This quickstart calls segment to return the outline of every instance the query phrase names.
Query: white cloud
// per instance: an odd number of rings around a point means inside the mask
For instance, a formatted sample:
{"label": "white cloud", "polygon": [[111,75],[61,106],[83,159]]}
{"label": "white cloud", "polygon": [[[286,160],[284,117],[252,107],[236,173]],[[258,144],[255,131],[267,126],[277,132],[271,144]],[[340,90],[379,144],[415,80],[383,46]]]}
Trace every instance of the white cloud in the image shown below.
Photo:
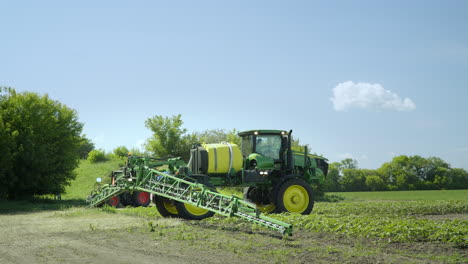
{"label": "white cloud", "polygon": [[330,98],[336,111],[345,111],[353,107],[362,109],[381,110],[408,111],[414,110],[416,106],[411,99],[407,98],[402,99],[397,94],[385,89],[380,84],[364,83],[363,82],[355,83],[352,81],[347,81],[337,85],[337,86],[333,88],[333,97]]}

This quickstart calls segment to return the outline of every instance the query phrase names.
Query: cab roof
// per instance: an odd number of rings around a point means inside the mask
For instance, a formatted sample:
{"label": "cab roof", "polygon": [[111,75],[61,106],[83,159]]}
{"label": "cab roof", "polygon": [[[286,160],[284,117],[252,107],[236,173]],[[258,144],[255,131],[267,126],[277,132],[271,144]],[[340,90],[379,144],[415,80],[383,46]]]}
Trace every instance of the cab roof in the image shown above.
{"label": "cab roof", "polygon": [[259,134],[277,134],[279,135],[283,133],[284,134],[288,134],[288,132],[284,130],[272,130],[259,129],[255,130],[251,130],[239,132],[238,135],[239,136],[253,135],[256,131]]}

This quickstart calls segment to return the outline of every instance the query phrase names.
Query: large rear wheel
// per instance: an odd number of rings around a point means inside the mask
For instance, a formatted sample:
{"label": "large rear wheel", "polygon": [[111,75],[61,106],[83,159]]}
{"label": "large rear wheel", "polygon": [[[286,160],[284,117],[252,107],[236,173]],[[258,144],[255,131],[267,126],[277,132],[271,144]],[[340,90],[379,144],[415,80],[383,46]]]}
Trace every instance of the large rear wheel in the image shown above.
{"label": "large rear wheel", "polygon": [[281,184],[278,190],[277,200],[276,204],[279,212],[285,212],[296,213],[305,215],[310,214],[313,208],[314,204],[312,192],[312,188],[303,179],[299,178],[294,178],[289,180],[288,180]]}
{"label": "large rear wheel", "polygon": [[192,220],[201,220],[210,217],[214,215],[214,212],[212,212],[206,209],[198,207],[197,206],[179,202],[177,202],[176,205],[177,210],[182,218]]}
{"label": "large rear wheel", "polygon": [[167,198],[155,195],[153,199],[153,203],[154,202],[159,213],[164,217],[177,217],[179,214],[177,209],[175,205],[175,201],[171,200]]}
{"label": "large rear wheel", "polygon": [[[189,204],[180,202],[176,202],[175,204],[178,212],[181,217],[185,219],[194,220],[201,220],[210,217],[214,216],[214,212],[208,210],[203,208],[198,207],[194,205]],[[211,184],[207,184],[207,187],[213,190],[215,190],[214,186]],[[202,191],[197,189],[196,189],[193,191]]]}

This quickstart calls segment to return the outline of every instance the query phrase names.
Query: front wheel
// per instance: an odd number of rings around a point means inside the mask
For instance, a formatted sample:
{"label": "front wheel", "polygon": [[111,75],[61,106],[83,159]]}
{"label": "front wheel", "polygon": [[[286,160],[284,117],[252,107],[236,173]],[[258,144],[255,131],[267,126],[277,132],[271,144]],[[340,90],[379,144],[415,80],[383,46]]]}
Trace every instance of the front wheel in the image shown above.
{"label": "front wheel", "polygon": [[304,181],[303,179],[299,178],[294,178],[289,180],[288,180],[281,184],[278,190],[277,199],[276,205],[279,212],[285,212],[296,213],[305,215],[310,214],[313,208],[314,204],[311,186]]}

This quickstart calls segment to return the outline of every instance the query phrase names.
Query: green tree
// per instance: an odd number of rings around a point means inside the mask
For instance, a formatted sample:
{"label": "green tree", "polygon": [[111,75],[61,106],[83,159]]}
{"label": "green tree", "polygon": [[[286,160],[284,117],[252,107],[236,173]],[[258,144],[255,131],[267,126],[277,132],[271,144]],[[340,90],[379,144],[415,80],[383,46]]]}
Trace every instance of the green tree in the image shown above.
{"label": "green tree", "polygon": [[86,138],[86,135],[83,135],[81,139],[78,151],[81,159],[85,159],[87,158],[90,151],[94,150],[95,146],[93,142],[90,139]]}
{"label": "green tree", "polygon": [[291,144],[291,148],[293,151],[304,152],[307,145],[308,149],[308,152],[310,152],[310,148],[308,144],[304,145],[302,145],[300,144],[300,140],[298,137],[297,139],[293,137],[293,140]]}
{"label": "green tree", "polygon": [[238,135],[239,131],[235,128],[227,132],[226,137],[226,141],[230,143],[233,143],[239,146],[241,146],[241,139]]}
{"label": "green tree", "polygon": [[468,173],[466,170],[459,168],[453,168],[448,172],[448,176],[451,180],[449,187],[451,189],[468,189]]}
{"label": "green tree", "polygon": [[341,168],[344,169],[358,169],[358,163],[356,159],[348,158],[347,158],[341,161]]}
{"label": "green tree", "polygon": [[186,133],[188,129],[182,128],[183,122],[180,114],[169,118],[157,115],[146,120],[145,124],[153,133],[152,137],[146,141],[145,147],[148,151],[153,152],[156,156],[161,158],[168,157],[182,157],[185,161],[189,160],[191,146],[199,141],[196,135]]}
{"label": "green tree", "polygon": [[233,143],[239,145],[240,145],[241,141],[241,139],[237,134],[240,132],[235,129],[233,129],[227,132],[223,129],[212,129],[210,130],[206,130],[202,132],[196,132],[192,134],[193,138],[194,136],[198,142],[208,144],[226,142]]}
{"label": "green tree", "polygon": [[342,191],[342,186],[340,182],[341,178],[340,173],[340,169],[339,169],[341,165],[339,162],[334,162],[330,164],[329,163],[329,167],[328,174],[323,185],[323,190],[327,192],[335,192]]}
{"label": "green tree", "polygon": [[97,149],[90,151],[88,155],[87,160],[92,163],[102,162],[107,161],[107,159],[105,151],[101,149]]}
{"label": "green tree", "polygon": [[71,180],[75,178],[74,170],[78,165],[79,159],[78,150],[82,139],[81,135],[83,124],[78,121],[77,112],[58,102],[50,99],[47,95],[43,96],[30,92],[18,93],[12,89],[2,89],[0,103],[0,114],[2,121],[2,141],[7,140],[10,151],[8,172],[3,172],[3,183],[7,176],[7,186],[0,189],[4,193],[0,195],[13,199],[24,197],[30,197],[35,195],[61,193]]}
{"label": "green tree", "polygon": [[391,162],[383,164],[378,170],[382,177],[388,181],[390,185],[394,185],[399,190],[406,190],[415,189],[418,184],[419,180],[418,175],[412,163],[412,159],[406,155],[402,155],[393,158]]}
{"label": "green tree", "polygon": [[[10,184],[9,177],[11,175],[12,165],[11,153],[13,149],[14,145],[13,139],[11,135],[3,123],[3,118],[0,112],[0,148],[1,152],[0,159],[0,199],[5,198],[7,196]],[[1,100],[0,103],[1,106]]]}
{"label": "green tree", "polygon": [[387,190],[387,186],[384,182],[382,178],[376,175],[368,175],[370,176],[366,176],[366,178],[365,183],[368,189],[372,191],[383,191]]}
{"label": "green tree", "polygon": [[134,156],[151,156],[151,154],[147,151],[143,151],[138,148],[134,147],[130,149],[129,152],[130,153]]}
{"label": "green tree", "polygon": [[366,179],[365,175],[362,170],[358,169],[351,169],[347,168],[342,170],[342,174],[343,174],[341,181],[343,185],[343,189],[346,191],[366,191],[367,189],[366,183]]}
{"label": "green tree", "polygon": [[116,147],[113,151],[113,154],[118,157],[127,157],[128,153],[130,153],[130,151],[124,146],[120,146]]}

